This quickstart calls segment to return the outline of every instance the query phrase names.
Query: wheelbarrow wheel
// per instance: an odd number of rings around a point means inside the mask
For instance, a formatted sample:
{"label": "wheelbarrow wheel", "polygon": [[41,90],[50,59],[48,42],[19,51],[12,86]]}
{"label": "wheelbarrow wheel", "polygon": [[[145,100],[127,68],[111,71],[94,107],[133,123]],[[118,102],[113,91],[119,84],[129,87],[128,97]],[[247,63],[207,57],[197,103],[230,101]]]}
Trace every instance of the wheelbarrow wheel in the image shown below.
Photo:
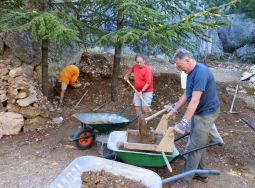
{"label": "wheelbarrow wheel", "polygon": [[[88,130],[79,129],[73,136],[73,138],[78,138],[73,141],[77,148],[82,150],[89,149],[93,144],[95,140],[95,135],[93,131],[93,130],[86,129]],[[88,137],[84,138],[82,137],[86,136]]]}

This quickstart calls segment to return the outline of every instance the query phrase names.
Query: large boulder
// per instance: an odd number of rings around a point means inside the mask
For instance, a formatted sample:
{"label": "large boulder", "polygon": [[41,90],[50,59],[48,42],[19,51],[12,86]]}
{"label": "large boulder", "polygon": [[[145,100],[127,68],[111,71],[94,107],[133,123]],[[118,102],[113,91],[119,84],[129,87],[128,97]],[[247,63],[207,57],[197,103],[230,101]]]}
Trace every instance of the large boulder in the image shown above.
{"label": "large boulder", "polygon": [[242,62],[247,63],[255,63],[255,43],[253,44],[248,44],[243,47],[237,49],[236,52],[237,56]]}
{"label": "large boulder", "polygon": [[218,30],[218,34],[220,39],[222,42],[224,51],[232,53],[232,52],[248,43],[252,43],[255,42],[255,20],[250,18],[246,18],[244,14],[234,14],[232,15],[231,16],[231,20],[233,24],[233,25],[223,27]]}
{"label": "large boulder", "polygon": [[24,125],[24,119],[22,115],[20,114],[15,113],[11,112],[0,112],[0,138],[4,135],[15,135],[19,133],[21,129]]}
{"label": "large boulder", "polygon": [[15,33],[7,32],[9,33],[5,33],[3,40],[7,47],[11,48],[11,49],[15,56],[17,57],[24,62],[28,63],[29,64],[34,64],[36,65],[40,64],[41,60],[41,49],[39,44],[33,40],[31,36],[28,34],[24,32],[20,33]]}

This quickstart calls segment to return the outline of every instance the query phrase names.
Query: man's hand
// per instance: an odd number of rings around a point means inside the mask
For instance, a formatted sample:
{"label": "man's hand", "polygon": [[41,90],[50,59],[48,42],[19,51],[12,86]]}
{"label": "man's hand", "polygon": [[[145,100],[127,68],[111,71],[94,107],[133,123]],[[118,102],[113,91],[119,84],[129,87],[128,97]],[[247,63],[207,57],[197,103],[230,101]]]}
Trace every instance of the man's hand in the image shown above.
{"label": "man's hand", "polygon": [[176,104],[171,104],[163,106],[165,107],[167,112],[177,113],[175,112],[177,112],[176,108]]}
{"label": "man's hand", "polygon": [[125,75],[124,78],[124,80],[128,81],[126,80],[128,80],[128,76]]}
{"label": "man's hand", "polygon": [[174,130],[178,133],[183,135],[184,134],[186,129],[188,126],[188,121],[184,119],[183,118],[180,122],[175,125]]}

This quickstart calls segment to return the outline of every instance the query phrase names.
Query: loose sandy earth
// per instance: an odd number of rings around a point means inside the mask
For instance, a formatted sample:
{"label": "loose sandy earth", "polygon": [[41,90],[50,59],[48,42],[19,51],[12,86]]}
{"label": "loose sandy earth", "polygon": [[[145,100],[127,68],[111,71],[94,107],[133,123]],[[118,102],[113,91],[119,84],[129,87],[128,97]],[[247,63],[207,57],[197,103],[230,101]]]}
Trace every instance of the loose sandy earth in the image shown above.
{"label": "loose sandy earth", "polygon": [[[53,125],[49,123],[39,130],[28,132],[22,132],[18,135],[14,136],[5,136],[0,141],[0,188],[30,188],[34,187],[39,188],[49,187],[50,184],[57,176],[71,161],[77,157],[87,155],[94,155],[99,156],[95,144],[91,149],[82,151],[75,148],[68,138],[71,134],[77,130],[79,122],[70,117],[71,115],[78,112],[91,112],[93,108],[97,107],[110,99],[110,79],[104,79],[95,81],[89,86],[89,90],[87,95],[81,103],[79,108],[75,109],[72,108],[80,98],[86,89],[69,89],[66,96],[66,106],[61,110],[56,110],[50,113],[50,117],[55,117],[62,116],[65,120],[64,124],[60,125]],[[213,69],[217,80],[224,83],[218,84],[218,89],[221,102],[221,108],[222,112],[216,123],[218,128],[226,143],[224,147],[217,146],[213,148],[208,149],[209,157],[208,161],[210,169],[217,169],[222,172],[220,176],[210,176],[209,182],[205,184],[194,181],[192,183],[192,187],[203,187],[216,188],[220,187],[229,188],[247,188],[254,187],[255,183],[255,133],[240,121],[240,116],[247,117],[253,124],[254,110],[247,108],[246,104],[239,98],[235,104],[235,109],[241,111],[241,114],[230,114],[226,113],[229,109],[233,96],[227,93],[226,87],[234,88],[236,83],[234,82],[239,80],[240,72],[236,71],[221,69]],[[155,67],[155,95],[152,107],[154,111],[161,109],[163,105],[169,102],[175,102],[181,91],[179,87],[179,81],[177,76],[169,73],[174,72],[174,65],[161,64],[158,71]],[[98,111],[101,112],[117,112],[126,104],[130,104],[132,100],[132,91],[127,84],[120,80],[119,85],[119,98],[118,102],[110,102]],[[174,165],[174,174],[178,174],[183,162],[178,160]],[[159,174],[164,177],[168,177],[172,175],[165,169],[160,169]],[[134,109],[124,115],[129,118],[134,115]],[[152,126],[156,126],[159,119],[156,119]],[[183,144],[178,144],[179,147],[183,148]],[[135,123],[131,126],[136,127]]]}

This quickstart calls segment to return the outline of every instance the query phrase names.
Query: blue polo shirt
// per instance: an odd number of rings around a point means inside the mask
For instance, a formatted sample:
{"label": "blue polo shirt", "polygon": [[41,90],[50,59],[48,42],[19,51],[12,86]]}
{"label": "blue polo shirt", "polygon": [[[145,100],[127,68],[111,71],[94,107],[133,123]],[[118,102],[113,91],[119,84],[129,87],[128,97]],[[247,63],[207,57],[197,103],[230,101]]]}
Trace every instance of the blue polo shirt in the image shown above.
{"label": "blue polo shirt", "polygon": [[220,103],[217,95],[216,84],[214,77],[212,73],[205,65],[199,63],[198,62],[192,71],[192,72],[188,74],[187,78],[186,87],[186,94],[188,102],[190,102],[192,97],[192,92],[195,91],[201,91],[203,92],[201,96],[200,101],[195,112],[195,115],[204,115],[209,114],[215,112],[220,107]]}

